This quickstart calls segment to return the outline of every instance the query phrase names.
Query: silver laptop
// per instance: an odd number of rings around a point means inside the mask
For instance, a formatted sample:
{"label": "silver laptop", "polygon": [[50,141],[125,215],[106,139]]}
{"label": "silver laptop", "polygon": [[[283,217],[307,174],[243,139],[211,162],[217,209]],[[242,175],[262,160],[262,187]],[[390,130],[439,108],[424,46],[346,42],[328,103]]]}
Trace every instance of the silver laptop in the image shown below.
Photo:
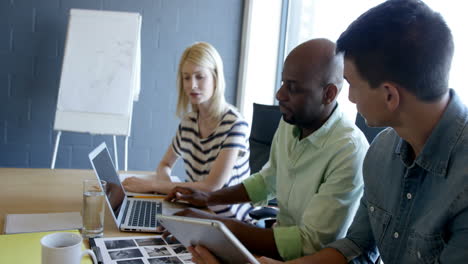
{"label": "silver laptop", "polygon": [[162,214],[162,202],[154,199],[144,199],[127,197],[111,158],[110,154],[104,142],[89,154],[90,161],[98,179],[103,180],[107,182],[106,195],[106,200],[115,221],[120,230],[124,231],[147,232],[157,232],[156,228],[159,224],[156,214]]}

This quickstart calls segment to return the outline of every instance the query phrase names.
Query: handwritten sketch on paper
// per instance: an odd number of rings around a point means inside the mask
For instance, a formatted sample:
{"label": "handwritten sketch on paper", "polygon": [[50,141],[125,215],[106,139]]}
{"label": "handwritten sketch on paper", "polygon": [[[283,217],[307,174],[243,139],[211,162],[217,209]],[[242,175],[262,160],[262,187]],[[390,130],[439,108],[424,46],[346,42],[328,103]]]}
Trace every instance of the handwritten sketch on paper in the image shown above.
{"label": "handwritten sketch on paper", "polygon": [[54,128],[60,130],[120,135],[129,135],[131,117],[133,106],[133,101],[138,99],[140,88],[140,38],[141,16],[137,13],[87,10],[71,9],[58,98],[56,118]]}

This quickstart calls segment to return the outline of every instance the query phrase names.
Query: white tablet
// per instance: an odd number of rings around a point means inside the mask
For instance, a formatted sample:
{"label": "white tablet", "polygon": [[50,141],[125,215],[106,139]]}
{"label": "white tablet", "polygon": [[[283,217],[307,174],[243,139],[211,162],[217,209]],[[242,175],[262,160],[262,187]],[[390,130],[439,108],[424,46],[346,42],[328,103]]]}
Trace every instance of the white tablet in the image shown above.
{"label": "white tablet", "polygon": [[256,264],[260,263],[256,259],[242,244],[222,222],[213,220],[175,216],[158,215],[157,218],[163,226],[185,246],[201,245],[209,249],[222,263],[235,264],[243,264],[247,263]]}

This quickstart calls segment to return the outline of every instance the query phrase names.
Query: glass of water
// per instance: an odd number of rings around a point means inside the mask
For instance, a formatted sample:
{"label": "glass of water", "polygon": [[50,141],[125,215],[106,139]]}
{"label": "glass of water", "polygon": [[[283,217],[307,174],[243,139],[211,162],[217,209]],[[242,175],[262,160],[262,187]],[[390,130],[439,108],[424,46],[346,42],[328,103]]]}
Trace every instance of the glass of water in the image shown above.
{"label": "glass of water", "polygon": [[89,238],[102,237],[104,229],[104,221],[105,199],[106,182],[101,180],[102,181],[95,179],[91,180],[83,180],[83,200],[82,219],[83,225],[82,234],[84,238]]}

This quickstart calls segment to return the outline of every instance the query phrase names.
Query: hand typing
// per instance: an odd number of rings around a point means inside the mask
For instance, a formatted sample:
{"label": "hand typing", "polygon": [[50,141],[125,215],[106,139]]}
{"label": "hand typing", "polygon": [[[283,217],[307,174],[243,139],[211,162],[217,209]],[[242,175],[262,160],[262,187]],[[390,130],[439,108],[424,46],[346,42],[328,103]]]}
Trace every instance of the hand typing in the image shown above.
{"label": "hand typing", "polygon": [[167,196],[165,200],[168,201],[172,202],[181,201],[185,201],[196,207],[207,207],[208,205],[209,193],[207,192],[199,191],[191,188],[183,187],[176,187],[171,190],[171,191]]}

